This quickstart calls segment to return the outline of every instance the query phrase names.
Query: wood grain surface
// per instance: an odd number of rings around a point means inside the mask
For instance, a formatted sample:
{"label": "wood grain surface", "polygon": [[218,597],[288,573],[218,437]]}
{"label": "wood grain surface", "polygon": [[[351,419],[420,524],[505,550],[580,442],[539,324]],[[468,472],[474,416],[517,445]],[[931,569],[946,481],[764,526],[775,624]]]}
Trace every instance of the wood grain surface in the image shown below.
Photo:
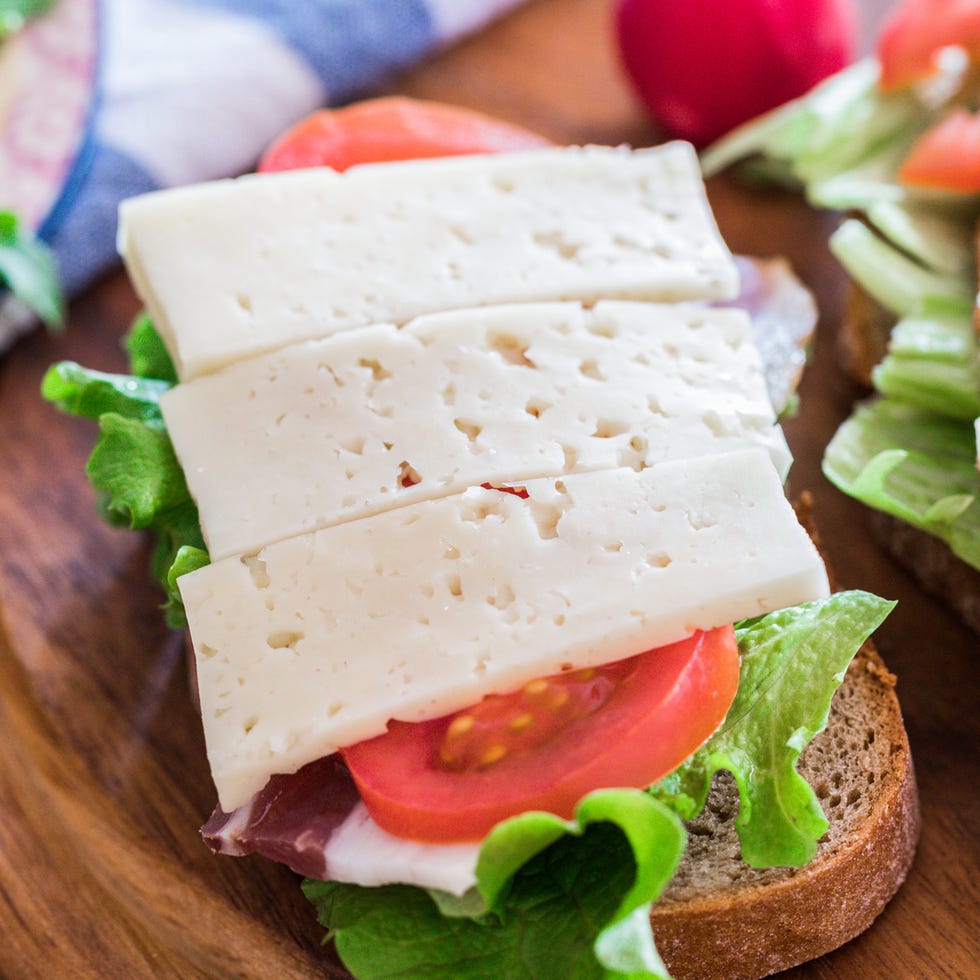
{"label": "wood grain surface", "polygon": [[[189,702],[181,636],[167,631],[158,608],[160,596],[146,574],[150,551],[144,538],[101,525],[82,469],[94,438],[91,424],[61,415],[40,401],[37,389],[46,366],[64,357],[107,370],[123,369],[119,340],[138,304],[123,275],[117,271],[72,304],[68,332],[54,339],[38,331],[0,361],[0,977],[343,977],[291,872],[262,859],[218,859],[202,846],[197,831],[214,803],[199,724]],[[822,449],[860,391],[843,377],[836,365],[834,335],[842,313],[845,280],[825,248],[833,217],[815,214],[792,195],[743,187],[719,178],[709,188],[722,230],[733,250],[762,255],[785,253],[819,299],[821,318],[814,358],[803,385],[803,411],[787,428],[797,460],[791,478],[792,491],[811,490],[826,550],[841,584],[899,599],[899,607],[878,634],[879,647],[898,684],[918,772],[924,820],[919,856],[904,888],[869,932],[846,946],[785,976],[825,980],[849,978],[978,977],[980,836],[978,824],[978,733],[977,638],[914,586],[869,540],[864,509],[832,489],[819,472]],[[658,138],[618,75],[609,28],[609,4],[600,0],[539,0],[392,83],[389,90],[474,106],[535,129],[556,141],[649,144]],[[865,3],[867,33],[887,1]]]}

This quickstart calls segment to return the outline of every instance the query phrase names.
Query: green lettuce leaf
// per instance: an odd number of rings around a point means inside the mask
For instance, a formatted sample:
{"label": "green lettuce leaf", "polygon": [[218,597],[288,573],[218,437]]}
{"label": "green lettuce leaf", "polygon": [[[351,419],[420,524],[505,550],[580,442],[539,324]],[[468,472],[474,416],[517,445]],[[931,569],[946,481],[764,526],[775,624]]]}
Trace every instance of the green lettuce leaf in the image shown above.
{"label": "green lettuce leaf", "polygon": [[969,312],[926,309],[922,315],[902,319],[892,331],[887,357],[873,370],[874,385],[879,392],[899,400],[906,401],[933,412],[970,422],[980,415],[980,353],[972,317]]}
{"label": "green lettuce leaf", "polygon": [[915,198],[903,199],[898,200],[886,199],[868,202],[863,208],[869,221],[884,238],[928,268],[956,277],[973,276],[973,242],[977,207],[965,205],[949,208],[939,207],[933,202]]}
{"label": "green lettuce leaf", "polygon": [[183,472],[178,461],[167,433],[160,427],[112,411],[99,415],[100,436],[87,464],[86,473],[93,485],[107,496],[106,508],[112,523],[138,529],[151,527],[159,514],[183,504],[190,498]]}
{"label": "green lettuce leaf", "polygon": [[574,821],[566,822],[547,814],[528,813],[498,826],[483,845],[477,874],[481,911],[472,917],[442,916],[436,898],[425,890],[408,886],[366,887],[308,880],[302,885],[348,968],[359,978],[393,977],[456,980],[490,977],[517,980],[535,977],[603,978],[624,977],[667,977],[654,947],[648,909],[672,876],[683,850],[684,832],[680,821],[669,809],[639,790],[609,790],[591,794],[581,802]]}
{"label": "green lettuce leaf", "polygon": [[59,406],[63,411],[97,421],[102,414],[111,413],[163,427],[158,399],[172,386],[169,382],[125,375],[104,373],[82,367],[75,362],[65,361],[56,364],[49,368],[42,381],[41,390],[43,397]]}
{"label": "green lettuce leaf", "polygon": [[928,269],[896,249],[858,219],[848,219],[843,222],[832,235],[829,242],[831,250],[853,279],[882,306],[900,316],[919,314],[930,302],[972,308],[975,289],[971,273],[953,275]]}
{"label": "green lettuce leaf", "polygon": [[178,577],[210,564],[210,557],[204,548],[183,542],[199,540],[200,534],[196,507],[192,505],[167,512],[167,525],[157,529],[159,536],[153,563],[154,576],[165,585],[167,600],[164,609],[168,625],[175,628],[182,628],[188,624],[177,582]]}
{"label": "green lettuce leaf", "polygon": [[[190,496],[183,473],[165,429],[160,426],[109,411],[99,417],[100,436],[86,466],[87,476],[101,494],[103,516],[111,524],[153,531],[157,538],[150,571],[168,594],[166,609],[168,622],[176,628],[187,622],[176,588],[170,589],[171,570],[184,548],[191,548],[195,567],[199,567],[206,552],[196,506]],[[181,560],[186,563],[189,557],[186,552]]]}
{"label": "green lettuce leaf", "polygon": [[866,592],[840,592],[825,600],[803,604],[736,625],[743,670],[736,698],[721,728],[685,764],[650,790],[688,820],[703,808],[714,773],[724,769],[732,773],[738,786],[740,805],[736,825],[744,861],[753,867],[802,866],[810,861],[828,824],[813,790],[794,768],[801,752],[826,725],[831,700],[858,648],[895,605]]}
{"label": "green lettuce leaf", "polygon": [[148,315],[142,312],[134,320],[124,340],[132,374],[142,378],[157,379],[175,384],[178,380],[176,370],[164,343]]}
{"label": "green lettuce leaf", "polygon": [[[19,299],[51,327],[62,326],[64,319],[64,301],[59,285],[54,255],[46,245],[23,231],[17,218],[12,212],[0,210],[0,285],[5,285]],[[3,29],[4,11],[0,4],[0,37]]]}
{"label": "green lettuce leaf", "polygon": [[824,455],[823,472],[842,491],[877,509],[890,514],[944,540],[958,557],[980,569],[980,485],[975,465],[975,429],[969,421],[947,418],[892,399],[878,398],[863,404],[835,435]]}
{"label": "green lettuce leaf", "polygon": [[135,320],[125,340],[133,375],[110,374],[85,368],[73,362],[61,362],[48,369],[41,384],[42,395],[64,411],[98,421],[100,434],[87,465],[87,475],[100,494],[100,508],[103,518],[113,525],[150,530],[157,537],[151,561],[151,572],[166,593],[165,615],[169,624],[177,629],[187,624],[176,581],[178,576],[208,563],[198,515],[162,419],[158,401],[177,379],[171,361],[159,336],[148,317],[141,315]]}
{"label": "green lettuce leaf", "polygon": [[879,70],[872,60],[864,60],[827,79],[809,93],[741,126],[707,150],[701,157],[703,171],[709,176],[749,157],[758,156],[782,164],[783,171],[804,187],[858,168],[882,148],[911,138],[926,126],[921,105],[911,93],[882,94],[875,88]]}

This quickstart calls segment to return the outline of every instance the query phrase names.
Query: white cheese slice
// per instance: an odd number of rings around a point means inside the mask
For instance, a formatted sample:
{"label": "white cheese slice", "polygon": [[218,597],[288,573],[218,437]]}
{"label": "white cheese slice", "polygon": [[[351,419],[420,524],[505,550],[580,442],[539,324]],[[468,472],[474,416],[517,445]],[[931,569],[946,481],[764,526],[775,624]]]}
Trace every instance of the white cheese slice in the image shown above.
{"label": "white cheese slice", "polygon": [[708,628],[828,594],[822,560],[792,512],[767,453],[754,449],[712,457],[664,462],[640,472],[623,468],[527,482],[527,497],[480,487],[275,543],[253,557],[227,558],[179,579],[196,653],[204,730],[212,772],[222,808],[230,812],[248,800],[274,773],[289,772],[336,749],[383,732],[388,719],[418,720],[440,716],[477,701],[488,692],[513,690],[536,676],[612,661]]}
{"label": "white cheese slice", "polygon": [[252,552],[276,540],[486,483],[502,483],[626,465],[638,469],[665,459],[718,453],[753,445],[765,447],[784,478],[791,458],[774,416],[747,314],[686,304],[604,302],[589,311],[574,303],[533,304],[457,311],[419,318],[400,331],[391,326],[371,327],[261,355],[173,388],[161,402],[165,420],[197,506],[212,559]]}
{"label": "white cheese slice", "polygon": [[325,168],[246,177],[154,193],[125,201],[120,210],[119,247],[134,281],[184,380],[256,353],[374,323],[402,324],[421,314],[462,307],[538,300],[620,298],[651,299],[734,298],[738,287],[737,272],[709,211],[695,153],[686,143],[633,152],[623,148],[558,148],[522,153],[368,165],[337,174]]}

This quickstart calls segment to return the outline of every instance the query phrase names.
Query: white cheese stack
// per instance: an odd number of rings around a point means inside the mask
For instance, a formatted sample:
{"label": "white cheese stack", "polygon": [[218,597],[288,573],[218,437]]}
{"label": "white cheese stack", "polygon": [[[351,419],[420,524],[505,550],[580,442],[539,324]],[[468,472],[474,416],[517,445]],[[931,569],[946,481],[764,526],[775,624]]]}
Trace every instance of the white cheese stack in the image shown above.
{"label": "white cheese stack", "polygon": [[125,202],[120,211],[119,245],[131,277],[168,346],[182,381],[285,344],[377,323],[402,324],[424,313],[489,304],[564,299],[591,301],[606,297],[665,300],[734,298],[738,287],[737,273],[710,214],[694,151],[685,143],[644,151],[591,147],[360,166],[339,174],[324,168],[248,177],[153,193]]}
{"label": "white cheese stack", "polygon": [[576,303],[520,305],[443,313],[421,318],[399,330],[390,325],[367,328],[261,355],[175,387],[162,400],[164,418],[183,465],[212,559],[253,552],[270,542],[471,487],[622,466],[640,469],[660,461],[758,445],[766,449],[783,478],[791,458],[767,395],[762,368],[746,313],[684,304],[666,305],[605,301],[588,311]]}
{"label": "white cheese stack", "polygon": [[614,661],[691,633],[827,594],[823,565],[781,492],[789,455],[772,415],[744,315],[703,305],[600,302],[591,310],[567,299],[717,300],[735,294],[738,276],[708,210],[691,148],[676,144],[650,151],[580,149],[358,168],[342,176],[323,171],[256,177],[136,198],[123,209],[123,256],[184,379],[163,402],[168,428],[201,513],[214,563],[179,579],[196,652],[206,742],[222,808],[243,805],[275,773],[290,772],[334,749],[382,732],[388,720],[433,718],[559,669]]}

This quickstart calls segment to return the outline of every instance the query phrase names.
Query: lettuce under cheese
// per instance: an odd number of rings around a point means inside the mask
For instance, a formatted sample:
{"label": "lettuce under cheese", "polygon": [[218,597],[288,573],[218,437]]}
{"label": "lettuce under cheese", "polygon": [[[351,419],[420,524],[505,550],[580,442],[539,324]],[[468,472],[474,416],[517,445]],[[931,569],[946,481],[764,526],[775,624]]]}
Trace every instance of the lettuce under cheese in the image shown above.
{"label": "lettuce under cheese", "polygon": [[177,576],[207,563],[207,553],[194,504],[159,410],[159,398],[174,384],[175,372],[157,333],[146,317],[139,317],[126,340],[133,375],[109,374],[88,369],[72,362],[62,362],[51,367],[42,381],[42,395],[66,412],[95,420],[100,433],[86,468],[87,476],[100,495],[100,513],[110,524],[152,531],[157,538],[150,571],[168,595],[165,610],[168,624],[176,628],[187,624],[176,581]]}

